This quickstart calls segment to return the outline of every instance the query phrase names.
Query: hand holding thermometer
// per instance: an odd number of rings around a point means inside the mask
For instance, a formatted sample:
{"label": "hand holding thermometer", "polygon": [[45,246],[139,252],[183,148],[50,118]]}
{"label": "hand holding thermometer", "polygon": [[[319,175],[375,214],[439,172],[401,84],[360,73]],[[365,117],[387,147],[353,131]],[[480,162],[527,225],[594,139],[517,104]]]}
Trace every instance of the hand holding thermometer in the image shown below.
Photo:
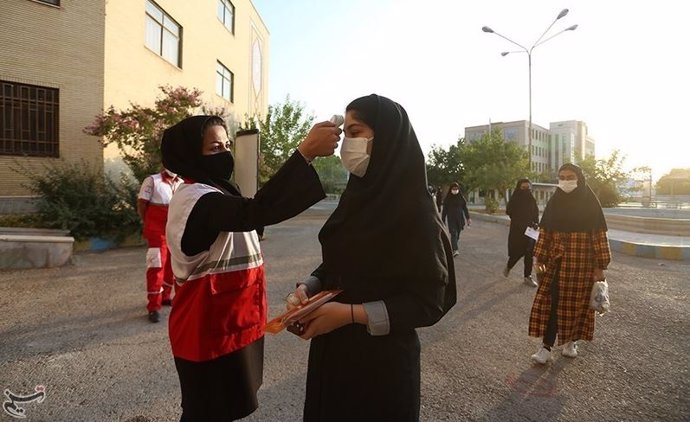
{"label": "hand holding thermometer", "polygon": [[338,127],[344,124],[344,118],[342,115],[334,114],[329,120],[330,122],[334,124]]}

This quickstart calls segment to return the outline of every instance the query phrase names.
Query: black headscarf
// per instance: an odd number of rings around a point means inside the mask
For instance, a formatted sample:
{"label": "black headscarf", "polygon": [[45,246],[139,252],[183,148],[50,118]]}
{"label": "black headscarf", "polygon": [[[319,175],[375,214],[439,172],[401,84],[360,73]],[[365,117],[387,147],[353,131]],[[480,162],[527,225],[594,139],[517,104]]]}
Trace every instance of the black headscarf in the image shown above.
{"label": "black headscarf", "polygon": [[238,186],[232,182],[215,177],[205,170],[202,157],[203,137],[203,131],[207,122],[212,118],[223,120],[219,116],[200,115],[188,117],[165,130],[162,138],[161,147],[162,160],[164,167],[186,179],[190,179],[196,182],[214,186],[227,194],[240,195]]}
{"label": "black headscarf", "polygon": [[361,119],[375,131],[367,173],[362,177],[351,175],[345,190],[336,209],[322,228],[318,238],[322,245],[323,261],[327,271],[340,274],[363,275],[368,277],[405,278],[419,276],[425,279],[454,280],[453,264],[447,260],[444,242],[447,236],[435,205],[428,190],[424,157],[408,117],[403,107],[387,98],[373,94],[355,100],[347,107],[347,111],[355,110]]}
{"label": "black headscarf", "polygon": [[[519,179],[506,207],[506,214],[512,217],[518,217],[518,219],[522,219],[517,214],[529,210],[531,211],[533,204],[536,205],[536,201],[532,193],[531,188],[532,184],[528,178]],[[524,183],[530,183],[530,189],[526,190],[522,190],[520,186]]]}
{"label": "black headscarf", "polygon": [[[453,182],[449,187],[444,200],[443,205],[445,208],[450,209],[463,208],[466,204],[466,199],[463,194],[462,190],[460,188],[458,183]],[[454,195],[450,191],[455,188],[459,190],[458,194]]]}
{"label": "black headscarf", "polygon": [[601,229],[607,230],[607,226],[601,206],[596,196],[587,184],[581,168],[574,164],[568,163],[560,166],[559,173],[564,170],[570,170],[577,174],[577,188],[570,193],[566,193],[558,188],[547,204],[539,226],[548,230],[563,232],[588,232]]}

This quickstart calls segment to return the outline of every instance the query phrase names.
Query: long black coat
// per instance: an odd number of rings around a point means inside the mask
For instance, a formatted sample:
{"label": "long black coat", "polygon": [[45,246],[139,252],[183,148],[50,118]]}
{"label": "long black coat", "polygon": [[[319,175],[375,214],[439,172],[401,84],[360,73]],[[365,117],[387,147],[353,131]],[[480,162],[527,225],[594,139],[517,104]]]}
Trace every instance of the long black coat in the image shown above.
{"label": "long black coat", "polygon": [[528,249],[533,246],[534,241],[524,234],[528,226],[538,223],[539,219],[539,210],[535,199],[529,191],[519,192],[514,193],[509,202],[506,209],[506,213],[510,216],[511,220],[508,242],[508,253],[510,257],[519,257],[524,255]]}
{"label": "long black coat", "polygon": [[442,219],[443,221],[447,221],[448,230],[452,232],[459,232],[463,230],[467,220],[470,218],[466,200],[461,193],[455,194],[455,195],[449,192],[446,197],[443,204]]}

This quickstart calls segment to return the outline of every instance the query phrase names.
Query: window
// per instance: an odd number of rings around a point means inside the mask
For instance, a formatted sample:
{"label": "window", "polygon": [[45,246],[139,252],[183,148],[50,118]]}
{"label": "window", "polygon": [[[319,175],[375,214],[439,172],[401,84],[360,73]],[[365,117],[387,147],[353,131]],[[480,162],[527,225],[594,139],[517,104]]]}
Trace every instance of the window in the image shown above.
{"label": "window", "polygon": [[232,72],[220,62],[217,62],[216,81],[216,93],[220,96],[231,102],[233,101],[233,82],[234,76]]}
{"label": "window", "polygon": [[17,155],[59,157],[59,138],[58,134],[59,110],[59,93],[58,89],[23,84],[5,81],[0,81],[0,155]]}
{"label": "window", "polygon": [[60,6],[60,0],[35,0],[39,2],[48,4],[56,6]]}
{"label": "window", "polygon": [[145,46],[176,66],[181,67],[180,53],[181,39],[181,27],[167,14],[152,1],[148,0],[146,2]]}
{"label": "window", "polygon": [[231,1],[227,0],[218,0],[217,11],[217,16],[219,20],[223,23],[226,28],[234,34],[234,22],[235,8]]}

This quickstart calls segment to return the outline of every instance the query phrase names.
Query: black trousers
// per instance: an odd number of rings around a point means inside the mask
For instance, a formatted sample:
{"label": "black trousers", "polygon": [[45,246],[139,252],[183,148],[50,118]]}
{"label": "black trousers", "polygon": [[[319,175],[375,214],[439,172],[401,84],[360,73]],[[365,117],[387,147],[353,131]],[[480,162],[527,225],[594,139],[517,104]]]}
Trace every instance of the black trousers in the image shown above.
{"label": "black trousers", "polygon": [[549,320],[547,324],[547,329],[543,339],[543,344],[550,347],[554,346],[557,335],[557,313],[559,297],[559,274],[560,270],[558,269],[555,274],[550,286],[551,300],[551,306]]}
{"label": "black trousers", "polygon": [[[523,273],[524,277],[530,277],[532,273],[533,261],[533,253],[531,248],[524,254],[524,268]],[[519,260],[523,258],[522,254],[517,256],[510,256],[507,265],[508,269],[512,269]]]}

